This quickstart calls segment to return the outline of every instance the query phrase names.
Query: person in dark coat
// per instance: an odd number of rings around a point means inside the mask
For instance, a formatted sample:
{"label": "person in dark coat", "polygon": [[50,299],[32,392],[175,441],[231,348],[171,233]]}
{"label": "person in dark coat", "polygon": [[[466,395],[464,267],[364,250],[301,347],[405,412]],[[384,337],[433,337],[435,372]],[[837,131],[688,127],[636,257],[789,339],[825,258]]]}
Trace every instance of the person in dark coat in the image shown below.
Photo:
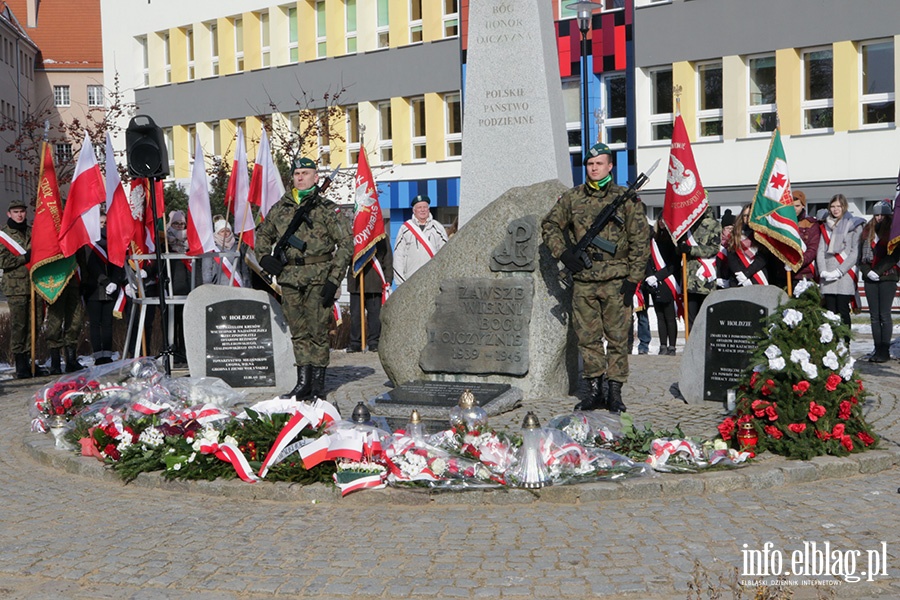
{"label": "person in dark coat", "polygon": [[101,238],[96,244],[100,252],[87,245],[82,249],[83,255],[84,274],[82,286],[82,295],[85,301],[89,324],[89,334],[95,366],[112,362],[113,352],[113,340],[112,335],[114,307],[120,291],[126,284],[126,275],[124,269],[111,263],[104,254],[107,249],[106,224],[106,214],[100,216]]}
{"label": "person in dark coat", "polygon": [[362,272],[364,279],[363,286],[364,301],[360,303],[360,283],[359,276],[353,277],[352,266],[348,269],[348,281],[347,288],[350,295],[350,334],[347,352],[360,352],[362,348],[362,336],[361,326],[362,314],[361,305],[364,306],[366,317],[366,344],[369,351],[377,351],[381,332],[380,317],[381,306],[386,298],[386,292],[393,278],[393,255],[388,238],[383,238],[376,243],[375,257],[363,267]]}

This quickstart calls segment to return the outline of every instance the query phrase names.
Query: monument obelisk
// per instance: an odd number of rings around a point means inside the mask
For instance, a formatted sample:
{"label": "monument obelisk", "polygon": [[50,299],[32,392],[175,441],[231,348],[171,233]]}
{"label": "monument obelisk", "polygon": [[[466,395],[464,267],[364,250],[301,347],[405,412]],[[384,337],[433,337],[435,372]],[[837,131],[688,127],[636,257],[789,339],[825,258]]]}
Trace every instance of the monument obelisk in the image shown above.
{"label": "monument obelisk", "polygon": [[572,186],[558,59],[551,4],[545,0],[479,0],[470,4],[464,108],[459,224],[463,225],[483,208],[510,189],[556,178],[567,186]]}

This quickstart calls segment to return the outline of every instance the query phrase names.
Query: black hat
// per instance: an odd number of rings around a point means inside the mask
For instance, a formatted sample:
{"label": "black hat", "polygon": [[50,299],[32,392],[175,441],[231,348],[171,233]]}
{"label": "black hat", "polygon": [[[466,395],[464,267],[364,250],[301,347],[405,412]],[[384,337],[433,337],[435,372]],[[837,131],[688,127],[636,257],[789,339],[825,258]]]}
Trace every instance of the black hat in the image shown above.
{"label": "black hat", "polygon": [[726,209],[721,218],[721,227],[733,226],[736,220],[736,218],[730,209]]}
{"label": "black hat", "polygon": [[421,194],[416,196],[411,200],[410,205],[411,207],[420,202],[424,202],[430,205],[430,198],[426,195]]}

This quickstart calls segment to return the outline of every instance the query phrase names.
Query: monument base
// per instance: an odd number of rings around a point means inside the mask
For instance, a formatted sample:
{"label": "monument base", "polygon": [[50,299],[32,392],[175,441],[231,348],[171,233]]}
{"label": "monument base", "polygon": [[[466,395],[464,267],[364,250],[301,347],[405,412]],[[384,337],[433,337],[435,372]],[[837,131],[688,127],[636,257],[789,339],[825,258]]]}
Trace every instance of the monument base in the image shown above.
{"label": "monument base", "polygon": [[451,408],[457,406],[461,394],[468,389],[474,394],[477,402],[486,412],[489,417],[515,409],[522,402],[523,395],[521,390],[508,384],[498,384],[471,382],[416,381],[404,383],[391,391],[378,396],[371,401],[372,414],[389,418],[408,418],[413,410],[417,410],[421,418],[448,421]]}

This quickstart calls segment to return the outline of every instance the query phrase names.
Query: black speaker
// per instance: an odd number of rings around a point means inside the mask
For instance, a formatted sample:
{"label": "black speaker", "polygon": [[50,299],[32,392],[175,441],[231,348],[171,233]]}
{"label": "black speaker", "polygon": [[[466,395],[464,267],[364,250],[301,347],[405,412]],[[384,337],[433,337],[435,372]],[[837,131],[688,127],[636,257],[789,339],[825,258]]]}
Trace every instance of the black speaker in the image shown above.
{"label": "black speaker", "polygon": [[157,126],[149,116],[143,115],[137,115],[131,119],[126,132],[126,153],[129,171],[130,175],[135,177],[156,178],[164,178],[169,175],[168,164],[168,156],[164,136],[161,128]]}

